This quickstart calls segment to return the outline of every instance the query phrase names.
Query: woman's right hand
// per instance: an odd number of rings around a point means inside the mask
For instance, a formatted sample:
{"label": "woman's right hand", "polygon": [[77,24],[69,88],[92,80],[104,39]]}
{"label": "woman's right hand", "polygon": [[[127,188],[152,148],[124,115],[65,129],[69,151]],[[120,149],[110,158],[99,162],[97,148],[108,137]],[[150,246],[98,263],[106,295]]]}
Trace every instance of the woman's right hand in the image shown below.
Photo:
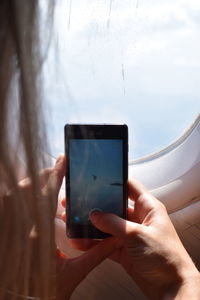
{"label": "woman's right hand", "polygon": [[118,239],[118,247],[113,253],[111,258],[120,263],[137,284],[150,299],[190,299],[195,300],[200,299],[200,275],[182,244],[171,222],[164,205],[153,196],[148,191],[142,184],[135,180],[129,182],[129,196],[135,203],[134,208],[129,208],[128,213],[128,221],[121,218],[115,215],[99,212],[94,212],[91,216],[91,220],[95,227],[103,231],[111,234]]}

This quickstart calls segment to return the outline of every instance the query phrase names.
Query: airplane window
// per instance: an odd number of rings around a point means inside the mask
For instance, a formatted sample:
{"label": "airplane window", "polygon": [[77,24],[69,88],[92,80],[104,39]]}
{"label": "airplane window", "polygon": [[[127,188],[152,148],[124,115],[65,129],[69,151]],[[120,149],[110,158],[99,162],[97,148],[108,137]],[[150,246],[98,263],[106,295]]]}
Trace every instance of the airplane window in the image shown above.
{"label": "airplane window", "polygon": [[125,123],[129,125],[130,144],[130,159],[135,159],[161,149],[179,137],[188,127],[200,110],[200,41],[199,37],[200,23],[199,19],[200,9],[200,0],[170,0],[166,1],[152,0],[109,0],[65,0],[56,1],[54,27],[54,31],[44,69],[46,101],[50,107],[47,116],[49,135],[51,142],[51,154],[55,156],[63,151],[64,147],[63,138],[63,128],[65,123]]}

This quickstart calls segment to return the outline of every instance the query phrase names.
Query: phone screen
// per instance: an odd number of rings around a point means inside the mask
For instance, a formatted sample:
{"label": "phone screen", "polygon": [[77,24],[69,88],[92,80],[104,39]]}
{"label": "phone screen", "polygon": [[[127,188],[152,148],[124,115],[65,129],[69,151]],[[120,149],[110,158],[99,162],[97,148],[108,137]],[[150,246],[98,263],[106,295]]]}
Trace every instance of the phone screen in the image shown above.
{"label": "phone screen", "polygon": [[88,138],[89,134],[84,138],[78,134],[77,137],[73,135],[67,137],[67,155],[68,159],[67,182],[67,211],[67,227],[68,235],[74,238],[78,237],[101,238],[108,236],[104,234],[100,231],[94,228],[90,220],[90,215],[93,211],[98,210],[105,212],[113,213],[124,218],[126,214],[127,199],[126,198],[126,180],[127,178],[125,174],[126,157],[124,154],[125,150],[125,142],[124,137],[118,138],[116,133],[112,139],[112,133],[108,134],[101,130],[101,134],[96,138],[94,133],[92,137]]}
{"label": "phone screen", "polygon": [[122,167],[123,159],[123,147],[122,140],[94,139],[71,139],[69,144],[70,186],[70,196],[71,206],[70,213],[74,223],[81,224],[88,224],[90,213],[94,210],[108,211],[116,214],[122,216],[123,208],[123,165]]}

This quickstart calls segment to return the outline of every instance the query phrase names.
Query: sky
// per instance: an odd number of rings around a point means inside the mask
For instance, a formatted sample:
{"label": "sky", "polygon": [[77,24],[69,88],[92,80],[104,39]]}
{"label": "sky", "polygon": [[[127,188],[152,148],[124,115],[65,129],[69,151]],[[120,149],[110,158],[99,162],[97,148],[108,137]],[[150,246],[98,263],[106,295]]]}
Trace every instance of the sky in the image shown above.
{"label": "sky", "polygon": [[63,152],[63,128],[66,123],[126,123],[129,127],[129,159],[133,160],[159,150],[167,146],[183,134],[196,117],[200,111],[200,4],[199,0],[170,0],[166,1],[154,0],[58,0],[55,8],[54,31],[51,38],[51,42],[47,60],[44,67],[46,104],[48,104],[47,119],[52,155]]}

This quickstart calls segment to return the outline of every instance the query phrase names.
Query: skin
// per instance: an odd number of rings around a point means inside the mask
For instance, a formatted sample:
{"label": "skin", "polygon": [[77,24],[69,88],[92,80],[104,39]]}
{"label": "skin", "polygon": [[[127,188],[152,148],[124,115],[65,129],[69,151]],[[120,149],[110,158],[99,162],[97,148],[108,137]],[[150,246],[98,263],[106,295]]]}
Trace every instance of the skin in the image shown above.
{"label": "skin", "polygon": [[[124,220],[113,214],[108,214],[97,211],[91,215],[91,221],[98,229],[111,234],[116,238],[116,247],[110,258],[121,264],[126,271],[137,284],[149,299],[177,299],[186,300],[191,299],[195,300],[200,299],[200,275],[180,240],[171,222],[164,205],[154,197],[150,193],[142,184],[134,179],[129,182],[129,198],[135,202],[134,208],[129,207],[128,212],[128,220]],[[71,240],[71,245],[77,249],[86,250],[96,243],[93,241],[87,241],[83,242],[78,240]],[[65,206],[66,199],[62,199],[62,204]],[[64,214],[62,219],[66,220],[66,215]]]}
{"label": "skin", "polygon": [[[68,258],[59,251],[56,256],[57,264],[57,290],[56,299],[69,299],[72,293],[77,286],[88,274],[92,270],[106,258],[109,257],[121,264],[126,271],[150,299],[177,299],[186,300],[191,299],[195,300],[200,299],[200,276],[191,259],[182,244],[168,216],[166,209],[163,204],[150,194],[144,186],[135,180],[129,182],[129,198],[135,202],[134,208],[128,208],[128,220],[124,220],[115,215],[99,212],[94,212],[91,216],[91,220],[97,228],[113,235],[113,237],[104,240],[100,242],[89,240],[76,239],[70,241],[72,246],[78,249],[86,251],[83,255],[75,258]],[[55,201],[55,216],[56,211],[58,195],[66,169],[66,157],[60,156],[57,160],[54,168],[43,170],[40,175],[40,179],[43,197],[48,197],[49,188]],[[27,195],[27,197],[31,197],[32,188],[29,180],[25,179],[19,183],[21,191]],[[66,205],[66,199],[62,199],[62,204]],[[66,215],[63,215],[63,219],[66,220]]]}
{"label": "skin", "polygon": [[114,215],[96,212],[92,215],[91,219],[94,225],[99,229],[109,233],[118,238],[119,248],[113,254],[112,258],[119,262],[147,296],[151,299],[187,299],[192,297],[193,300],[200,299],[200,278],[199,273],[181,242],[171,222],[164,205],[149,193],[147,189],[142,184],[135,180],[129,182],[129,195],[130,199],[134,200],[135,204],[134,209],[129,207],[128,216],[128,221],[121,219]]}
{"label": "skin", "polygon": [[[113,252],[115,248],[115,238],[110,238],[98,244],[94,247],[92,247],[86,252],[80,256],[75,258],[69,258],[64,255],[58,250],[57,253],[57,294],[56,299],[62,300],[63,299],[69,299],[72,293],[77,286],[89,273],[91,271]],[[52,193],[55,200],[55,213],[56,213],[58,194],[65,174],[66,166],[66,157],[61,155],[57,160],[55,165],[53,169],[49,170],[49,176],[46,176],[46,180],[43,184],[43,190],[44,196],[48,194],[48,190],[50,189]],[[70,278],[70,280],[66,279]]]}

